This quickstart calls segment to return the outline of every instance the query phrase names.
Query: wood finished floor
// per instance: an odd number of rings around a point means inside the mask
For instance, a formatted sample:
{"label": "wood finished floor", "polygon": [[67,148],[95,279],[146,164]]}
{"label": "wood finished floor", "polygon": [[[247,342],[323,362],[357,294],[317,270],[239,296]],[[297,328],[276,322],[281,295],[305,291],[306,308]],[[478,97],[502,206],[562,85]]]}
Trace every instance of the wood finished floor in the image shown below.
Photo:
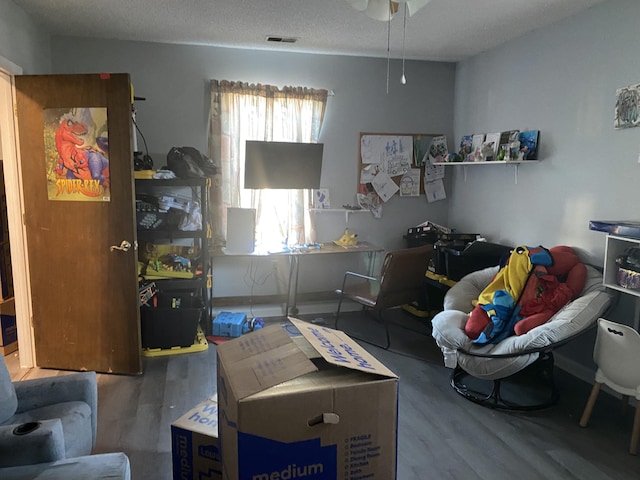
{"label": "wood finished floor", "polygon": [[[444,368],[433,354],[434,344],[425,321],[399,311],[404,328],[392,327],[392,352],[363,343],[364,347],[400,376],[398,430],[398,480],[450,479],[479,480],[537,480],[541,479],[612,480],[640,479],[640,457],[628,455],[634,408],[629,408],[625,416],[621,414],[620,401],[602,392],[598,400],[588,428],[580,428],[578,423],[588,396],[591,386],[558,369],[556,379],[561,392],[559,403],[552,408],[534,413],[512,413],[485,408],[462,398],[449,386],[450,370]],[[133,480],[163,480],[172,478],[170,424],[189,409],[216,391],[216,367],[215,346],[211,344],[208,350],[196,353],[144,358],[144,374],[140,376],[98,375],[99,391],[98,437],[95,452],[124,451],[130,459]],[[42,369],[20,370],[17,356],[5,356],[13,380],[33,378],[66,373]],[[339,327],[348,332],[352,322],[346,317]],[[372,334],[383,335],[376,324]]]}

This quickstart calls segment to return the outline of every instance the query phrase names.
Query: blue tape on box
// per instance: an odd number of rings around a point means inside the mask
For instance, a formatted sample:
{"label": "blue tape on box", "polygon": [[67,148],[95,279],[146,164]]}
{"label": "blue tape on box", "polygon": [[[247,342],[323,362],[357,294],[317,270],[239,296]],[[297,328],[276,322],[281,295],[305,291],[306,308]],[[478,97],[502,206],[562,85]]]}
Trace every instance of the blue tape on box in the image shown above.
{"label": "blue tape on box", "polygon": [[213,336],[236,337],[242,336],[243,331],[243,326],[247,319],[247,315],[244,313],[220,312],[213,321]]}

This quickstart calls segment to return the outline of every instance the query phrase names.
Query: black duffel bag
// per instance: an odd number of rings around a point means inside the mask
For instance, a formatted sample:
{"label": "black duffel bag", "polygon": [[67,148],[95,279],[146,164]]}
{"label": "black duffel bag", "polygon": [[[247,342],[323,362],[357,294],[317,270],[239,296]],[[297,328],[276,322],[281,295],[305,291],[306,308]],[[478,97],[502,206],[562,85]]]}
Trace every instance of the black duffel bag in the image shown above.
{"label": "black duffel bag", "polygon": [[192,147],[186,147],[172,147],[167,155],[167,167],[172,171],[180,178],[209,177],[217,174],[218,170],[213,161],[208,157]]}

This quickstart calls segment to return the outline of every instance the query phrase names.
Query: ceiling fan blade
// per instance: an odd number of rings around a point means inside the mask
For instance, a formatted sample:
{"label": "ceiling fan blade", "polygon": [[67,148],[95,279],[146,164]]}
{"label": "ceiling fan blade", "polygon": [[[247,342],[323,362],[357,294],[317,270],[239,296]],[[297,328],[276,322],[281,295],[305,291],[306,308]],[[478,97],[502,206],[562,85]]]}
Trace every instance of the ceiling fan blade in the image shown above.
{"label": "ceiling fan blade", "polygon": [[383,21],[388,21],[397,10],[397,3],[394,10],[392,3],[388,0],[369,0],[365,13],[369,17],[376,20]]}
{"label": "ceiling fan blade", "polygon": [[[404,0],[406,1],[409,13],[410,17],[411,16],[415,13],[416,13],[430,2],[432,0]],[[401,0],[396,0],[401,2],[403,1]]]}
{"label": "ceiling fan blade", "polygon": [[368,5],[369,1],[370,0],[346,0],[355,10],[360,11],[365,11]]}

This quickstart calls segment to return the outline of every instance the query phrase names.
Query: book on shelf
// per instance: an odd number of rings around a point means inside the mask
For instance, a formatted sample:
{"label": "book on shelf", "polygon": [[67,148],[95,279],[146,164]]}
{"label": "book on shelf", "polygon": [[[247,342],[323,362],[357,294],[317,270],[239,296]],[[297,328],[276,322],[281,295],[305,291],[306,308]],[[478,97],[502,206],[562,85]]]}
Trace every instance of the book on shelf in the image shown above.
{"label": "book on shelf", "polygon": [[473,150],[472,146],[473,144],[473,135],[463,135],[461,139],[459,148],[459,152],[458,152],[462,159],[462,161],[466,161],[469,154],[471,154]]}
{"label": "book on shelf", "polygon": [[497,158],[499,148],[500,136],[502,134],[498,133],[490,133],[486,134],[482,149],[483,156],[486,161],[495,161]]}
{"label": "book on shelf", "polygon": [[516,160],[518,156],[519,148],[519,142],[518,138],[520,131],[518,130],[507,130],[500,133],[498,160]]}
{"label": "book on shelf", "polygon": [[482,145],[485,139],[485,134],[474,134],[472,137],[472,151],[475,152],[477,148],[481,148]]}
{"label": "book on shelf", "polygon": [[528,130],[526,131],[520,131],[518,139],[520,142],[520,150],[523,154],[523,160],[535,160],[538,158],[538,154],[539,130]]}

